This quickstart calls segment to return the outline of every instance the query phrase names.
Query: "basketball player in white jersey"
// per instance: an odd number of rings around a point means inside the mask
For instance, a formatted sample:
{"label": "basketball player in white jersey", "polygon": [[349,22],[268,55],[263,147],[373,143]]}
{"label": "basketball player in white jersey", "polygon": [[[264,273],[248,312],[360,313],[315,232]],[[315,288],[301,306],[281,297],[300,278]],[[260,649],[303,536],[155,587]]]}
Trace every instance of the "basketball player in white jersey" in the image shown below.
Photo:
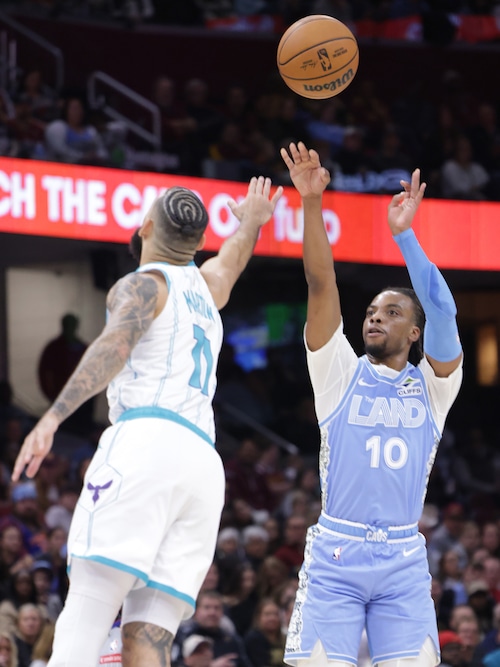
{"label": "basketball player in white jersey", "polygon": [[386,288],[368,306],[363,325],[364,355],[359,358],[343,334],[340,302],[330,246],[322,218],[322,195],[330,176],[320,163],[318,154],[301,143],[281,152],[293,182],[302,198],[304,214],[303,262],[309,291],[305,332],[306,351],[321,436],[319,461],[322,493],[322,510],[317,524],[309,529],[297,596],[288,631],[285,661],[295,667],[356,666],[361,634],[366,627],[372,664],[384,667],[434,667],[440,660],[435,611],[430,592],[430,580],[424,537],[418,533],[417,523],[421,514],[429,476],[447,414],[459,390],[462,376],[462,348],[458,337],[455,302],[439,270],[427,259],[410,226],[426,189],[416,169],[410,183],[402,182],[403,191],[392,198],[388,211],[389,228],[404,257],[413,288]]}
{"label": "basketball player in white jersey", "polygon": [[241,223],[235,234],[224,242],[218,254],[197,268],[192,258],[203,245],[208,213],[200,200],[192,191],[175,186],[156,199],[134,238],[142,242],[139,269],[116,282],[107,296],[108,319],[102,332],[89,348],[59,396],[24,442],[12,473],[15,482],[26,467],[28,477],[34,476],[52,444],[54,434],[61,422],[86,400],[108,386],[110,426],[104,433],[86,475],[67,541],[71,588],[57,623],[50,667],[96,667],[101,647],[123,603],[121,622],[123,638],[122,661],[124,667],[164,667],[170,664],[170,648],[180,622],[193,614],[197,594],[212,561],[224,498],[225,483],[222,462],[216,450],[212,401],[216,386],[216,365],[222,341],[222,326],[219,311],[227,302],[234,284],[251,257],[261,226],[270,219],[283,188],[271,195],[270,179],[252,178],[245,201],[227,203]]}

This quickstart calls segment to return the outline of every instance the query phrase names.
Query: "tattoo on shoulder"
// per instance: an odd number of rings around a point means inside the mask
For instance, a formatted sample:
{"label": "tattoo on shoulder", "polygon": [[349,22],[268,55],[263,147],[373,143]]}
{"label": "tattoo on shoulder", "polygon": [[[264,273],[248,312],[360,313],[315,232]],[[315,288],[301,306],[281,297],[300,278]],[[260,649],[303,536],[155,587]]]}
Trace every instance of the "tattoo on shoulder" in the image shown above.
{"label": "tattoo on shoulder", "polygon": [[122,312],[123,319],[137,319],[138,321],[147,320],[149,325],[154,316],[159,291],[158,284],[154,278],[146,274],[135,273],[126,276],[116,283],[110,292],[108,298],[108,308],[111,313]]}
{"label": "tattoo on shoulder", "polygon": [[103,389],[115,376],[124,365],[132,349],[154,320],[159,290],[158,284],[152,276],[138,273],[125,276],[111,289],[107,301],[110,317],[101,335],[90,345],[76,370],[52,407],[62,422],[83,402]]}

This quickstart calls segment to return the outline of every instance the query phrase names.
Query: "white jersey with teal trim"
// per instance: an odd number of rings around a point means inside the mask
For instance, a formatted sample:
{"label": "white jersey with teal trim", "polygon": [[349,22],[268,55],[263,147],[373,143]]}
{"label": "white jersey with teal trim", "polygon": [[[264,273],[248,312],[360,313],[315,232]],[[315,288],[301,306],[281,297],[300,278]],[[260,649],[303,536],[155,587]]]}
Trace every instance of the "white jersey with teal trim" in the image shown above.
{"label": "white jersey with teal trim", "polygon": [[168,289],[168,298],[164,308],[135,346],[125,366],[108,386],[109,418],[113,425],[129,409],[144,409],[144,416],[154,416],[154,409],[159,410],[175,419],[185,420],[204,433],[213,441],[215,437],[215,429],[212,402],[216,387],[216,366],[222,342],[222,321],[209,289],[197,266],[193,262],[186,266],[178,266],[161,262],[145,264],[139,268],[139,272],[158,271],[164,275]]}
{"label": "white jersey with teal trim", "polygon": [[319,424],[321,431],[320,470],[323,500],[323,512],[332,517],[374,526],[380,525],[403,526],[416,523],[420,518],[428,480],[441,435],[432,414],[425,378],[420,369],[409,364],[394,378],[381,375],[364,355],[359,359],[357,368],[341,401],[333,413]]}

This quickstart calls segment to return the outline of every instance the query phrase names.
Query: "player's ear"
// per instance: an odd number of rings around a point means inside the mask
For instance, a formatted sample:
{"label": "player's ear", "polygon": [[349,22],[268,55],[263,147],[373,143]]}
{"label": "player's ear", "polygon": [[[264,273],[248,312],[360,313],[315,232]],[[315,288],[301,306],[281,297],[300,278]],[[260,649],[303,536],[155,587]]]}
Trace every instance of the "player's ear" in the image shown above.
{"label": "player's ear", "polygon": [[142,238],[147,238],[153,233],[153,229],[154,225],[153,220],[150,218],[146,218],[143,223],[139,229],[139,236]]}
{"label": "player's ear", "polygon": [[196,252],[197,251],[201,250],[204,246],[206,242],[206,236],[207,235],[203,234],[196,248]]}
{"label": "player's ear", "polygon": [[415,342],[416,341],[420,338],[421,332],[421,328],[414,324],[410,332],[409,339],[411,343]]}

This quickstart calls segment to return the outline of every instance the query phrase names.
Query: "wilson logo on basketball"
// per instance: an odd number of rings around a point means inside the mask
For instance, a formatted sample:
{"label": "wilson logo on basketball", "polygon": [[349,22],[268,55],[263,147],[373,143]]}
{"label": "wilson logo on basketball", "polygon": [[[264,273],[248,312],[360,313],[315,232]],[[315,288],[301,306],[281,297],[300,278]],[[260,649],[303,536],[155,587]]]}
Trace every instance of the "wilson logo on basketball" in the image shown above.
{"label": "wilson logo on basketball", "polygon": [[303,88],[306,91],[321,91],[328,90],[333,91],[346,86],[351,80],[354,76],[354,73],[352,69],[348,69],[341,77],[325,83],[321,84],[304,84]]}

